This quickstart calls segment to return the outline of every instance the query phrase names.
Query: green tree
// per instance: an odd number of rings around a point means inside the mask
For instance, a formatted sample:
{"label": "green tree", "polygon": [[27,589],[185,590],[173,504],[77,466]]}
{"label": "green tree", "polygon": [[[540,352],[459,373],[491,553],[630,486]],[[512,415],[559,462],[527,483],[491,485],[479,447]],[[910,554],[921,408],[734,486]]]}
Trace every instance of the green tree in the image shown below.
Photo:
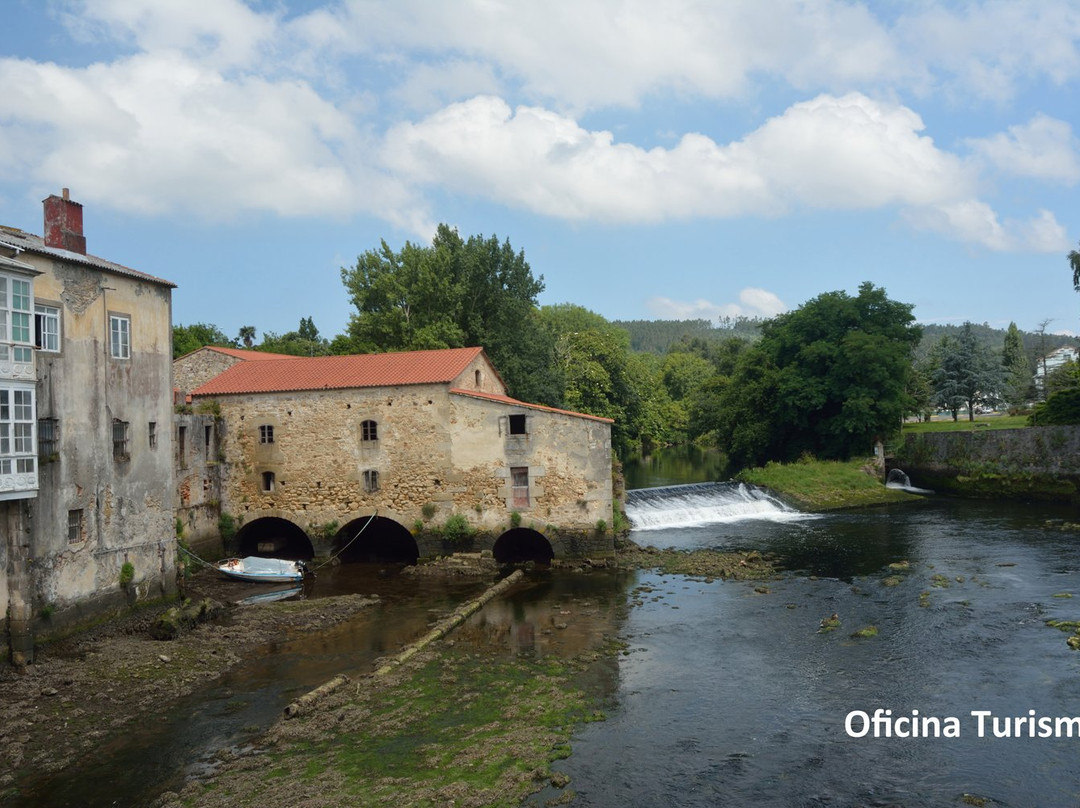
{"label": "green tree", "polygon": [[280,335],[274,332],[264,332],[262,341],[256,349],[260,351],[298,356],[323,356],[331,353],[330,345],[327,340],[321,337],[311,317],[301,318],[298,329]]}
{"label": "green tree", "polygon": [[994,406],[999,403],[1003,384],[1002,366],[989,347],[978,340],[969,322],[965,323],[957,339],[943,338],[941,345],[939,364],[934,376],[934,389],[940,403],[953,413],[954,420],[958,420],[958,412],[961,407],[966,407],[970,421],[974,421],[975,411],[980,406]]}
{"label": "green tree", "polygon": [[235,343],[221,329],[214,325],[203,323],[196,323],[188,326],[180,325],[173,325],[173,359],[178,358],[208,345],[224,347],[235,347]]}
{"label": "green tree", "polygon": [[383,240],[380,249],[362,253],[354,267],[342,269],[342,280],[357,311],[350,320],[347,337],[334,343],[335,350],[346,346],[355,351],[389,351],[474,346],[483,347],[506,382],[512,396],[552,404],[560,386],[551,369],[554,361],[554,343],[543,332],[536,308],[537,297],[544,288],[542,276],[535,279],[522,251],[515,252],[508,241],[500,242],[497,237],[472,236],[466,241],[448,225],[440,225],[430,247],[408,243],[396,253]]}
{"label": "green tree", "polygon": [[884,290],[863,282],[855,298],[839,291],[820,295],[794,310],[762,323],[762,340],[740,354],[730,381],[724,388],[720,413],[714,418],[721,447],[727,446],[732,462],[743,465],[774,459],[791,461],[805,452],[824,458],[845,458],[871,452],[874,442],[898,431],[909,400],[906,390],[914,349],[920,337],[910,305],[888,300]]}
{"label": "green tree", "polygon": [[1014,409],[1020,407],[1032,399],[1033,373],[1024,346],[1022,337],[1015,323],[1010,322],[1005,338],[1002,356],[1004,383],[1003,393],[1006,403]]}
{"label": "green tree", "polygon": [[1076,291],[1080,292],[1080,251],[1076,250],[1071,250],[1067,257],[1072,270],[1073,284]]}
{"label": "green tree", "polygon": [[240,327],[238,334],[237,342],[243,344],[245,348],[249,349],[253,346],[256,335],[256,330],[254,326],[248,325]]}

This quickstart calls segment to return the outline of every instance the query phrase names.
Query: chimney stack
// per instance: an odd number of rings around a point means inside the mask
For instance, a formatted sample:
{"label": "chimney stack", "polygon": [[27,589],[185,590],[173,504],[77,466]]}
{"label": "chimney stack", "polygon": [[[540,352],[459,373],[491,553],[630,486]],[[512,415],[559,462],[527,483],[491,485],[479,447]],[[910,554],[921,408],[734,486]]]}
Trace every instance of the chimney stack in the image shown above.
{"label": "chimney stack", "polygon": [[44,202],[44,242],[46,246],[63,249],[86,255],[86,240],[83,234],[83,205],[71,201],[68,188],[62,188],[62,196],[50,195]]}

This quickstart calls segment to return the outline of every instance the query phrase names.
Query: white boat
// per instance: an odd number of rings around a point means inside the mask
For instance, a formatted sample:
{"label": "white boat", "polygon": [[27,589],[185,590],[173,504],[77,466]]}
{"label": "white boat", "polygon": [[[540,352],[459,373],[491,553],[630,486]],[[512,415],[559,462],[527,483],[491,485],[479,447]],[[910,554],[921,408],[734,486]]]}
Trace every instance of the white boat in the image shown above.
{"label": "white boat", "polygon": [[281,559],[249,556],[242,558],[231,558],[220,561],[216,564],[217,569],[228,577],[249,582],[284,583],[303,581],[306,570],[304,562]]}

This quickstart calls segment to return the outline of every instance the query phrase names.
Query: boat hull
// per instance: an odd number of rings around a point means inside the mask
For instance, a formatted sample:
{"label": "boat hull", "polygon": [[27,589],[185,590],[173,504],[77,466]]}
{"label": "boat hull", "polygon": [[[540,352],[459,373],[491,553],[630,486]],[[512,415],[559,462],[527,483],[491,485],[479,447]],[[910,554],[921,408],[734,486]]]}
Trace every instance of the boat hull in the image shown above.
{"label": "boat hull", "polygon": [[216,565],[217,569],[228,578],[248,582],[273,583],[291,583],[303,581],[305,570],[302,562],[255,557],[225,559]]}

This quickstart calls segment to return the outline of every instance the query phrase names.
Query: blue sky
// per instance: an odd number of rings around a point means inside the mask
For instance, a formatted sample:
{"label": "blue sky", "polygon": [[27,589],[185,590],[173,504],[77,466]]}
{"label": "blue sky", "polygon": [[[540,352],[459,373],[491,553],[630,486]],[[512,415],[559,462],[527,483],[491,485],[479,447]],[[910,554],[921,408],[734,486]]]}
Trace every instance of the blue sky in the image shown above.
{"label": "blue sky", "polygon": [[5,37],[0,45],[0,223],[41,233],[41,199],[65,187],[84,205],[88,252],[177,282],[174,321],[214,323],[233,336],[243,324],[281,334],[309,315],[325,337],[344,331],[350,311],[339,270],[381,243],[427,242],[440,221],[471,234],[508,238],[547,284],[540,303],[576,302],[611,319],[772,316],[820,294],[870,281],[914,308],[920,322],[976,322],[1080,334],[1080,307],[1066,256],[1080,239],[1080,4],[1072,0],[981,2],[730,0],[716,3],[594,0],[305,0],[3,0]]}

